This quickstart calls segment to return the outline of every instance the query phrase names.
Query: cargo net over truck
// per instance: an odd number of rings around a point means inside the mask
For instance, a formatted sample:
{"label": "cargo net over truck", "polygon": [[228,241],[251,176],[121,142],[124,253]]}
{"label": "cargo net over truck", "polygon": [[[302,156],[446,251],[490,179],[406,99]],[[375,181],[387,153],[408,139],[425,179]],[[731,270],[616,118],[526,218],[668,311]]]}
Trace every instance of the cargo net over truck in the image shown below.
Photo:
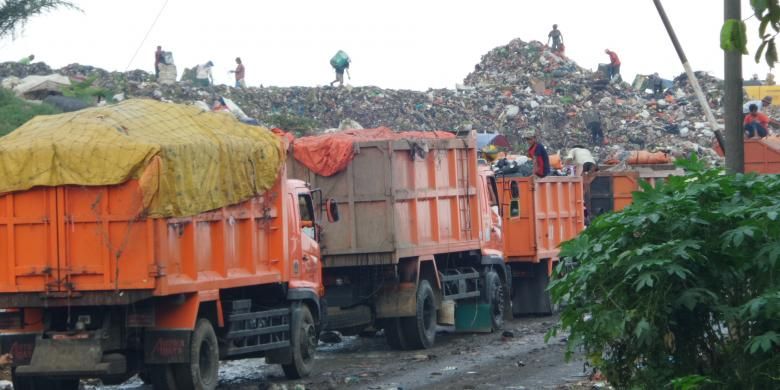
{"label": "cargo net over truck", "polygon": [[91,186],[120,184],[132,179],[138,180],[147,214],[154,217],[188,216],[236,203],[263,192],[271,187],[284,160],[284,152],[281,141],[266,128],[242,124],[227,114],[205,112],[196,107],[162,103],[152,100],[128,100],[113,106],[92,108],[66,114],[36,117],[0,140],[0,193],[25,190],[38,186],[84,185]]}
{"label": "cargo net over truck", "polygon": [[105,384],[118,384],[137,373],[157,389],[215,389],[221,359],[264,356],[269,363],[280,363],[289,378],[305,377],[312,369],[321,321],[321,274],[317,212],[307,183],[287,179],[282,139],[267,129],[238,122],[231,114],[203,111],[198,108],[146,100],[131,100],[115,105],[52,116],[36,117],[0,142],[0,350],[13,355],[13,380],[15,389],[78,389],[80,378],[101,378]]}

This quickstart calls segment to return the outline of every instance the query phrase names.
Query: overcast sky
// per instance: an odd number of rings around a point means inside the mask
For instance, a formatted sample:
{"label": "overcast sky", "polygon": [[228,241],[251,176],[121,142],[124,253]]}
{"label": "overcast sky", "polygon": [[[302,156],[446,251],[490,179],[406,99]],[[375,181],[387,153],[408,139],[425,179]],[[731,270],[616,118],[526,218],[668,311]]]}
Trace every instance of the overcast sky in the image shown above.
{"label": "overcast sky", "polygon": [[[30,53],[55,68],[76,62],[112,70],[141,69],[153,72],[153,52],[158,44],[172,52],[180,74],[183,68],[210,60],[215,63],[214,77],[217,83],[231,83],[235,56],[241,56],[246,66],[248,85],[313,86],[329,83],[334,77],[328,60],[339,49],[345,50],[352,59],[350,84],[422,90],[429,88],[453,87],[463,79],[486,52],[513,39],[545,40],[553,22],[563,31],[568,56],[584,67],[594,69],[599,62],[607,62],[604,48],[615,50],[621,57],[623,78],[631,80],[636,73],[648,74],[657,71],[667,79],[684,72],[651,0],[482,0],[478,1],[400,0],[286,0],[278,1],[256,0],[73,0],[84,12],[63,9],[34,17],[16,37],[0,39],[0,61],[15,61]],[[665,0],[664,5],[694,69],[707,71],[719,77],[723,76],[723,54],[719,47],[719,33],[723,18],[723,0]],[[751,56],[744,56],[743,65],[744,79],[757,72],[763,79],[769,69],[766,65],[756,65]],[[752,53],[758,45],[755,17],[748,20],[749,46]],[[750,16],[749,1],[744,0],[743,18]],[[152,24],[161,9],[159,20]]]}

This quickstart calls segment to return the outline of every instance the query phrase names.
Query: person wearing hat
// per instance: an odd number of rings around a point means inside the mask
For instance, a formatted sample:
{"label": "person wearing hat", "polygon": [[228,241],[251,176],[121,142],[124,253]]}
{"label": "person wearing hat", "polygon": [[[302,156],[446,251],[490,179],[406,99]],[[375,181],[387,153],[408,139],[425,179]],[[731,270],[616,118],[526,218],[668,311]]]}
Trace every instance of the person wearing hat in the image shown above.
{"label": "person wearing hat", "polygon": [[759,109],[759,111],[764,112],[771,105],[773,100],[771,96],[766,96],[761,100],[754,100],[746,102],[743,106],[743,114],[748,114],[750,111],[750,105],[756,105]]}
{"label": "person wearing hat", "polygon": [[542,178],[548,176],[551,171],[549,156],[545,148],[537,139],[535,132],[533,130],[529,130],[524,133],[523,137],[529,145],[528,156],[533,162],[534,168],[534,174],[538,177]]}

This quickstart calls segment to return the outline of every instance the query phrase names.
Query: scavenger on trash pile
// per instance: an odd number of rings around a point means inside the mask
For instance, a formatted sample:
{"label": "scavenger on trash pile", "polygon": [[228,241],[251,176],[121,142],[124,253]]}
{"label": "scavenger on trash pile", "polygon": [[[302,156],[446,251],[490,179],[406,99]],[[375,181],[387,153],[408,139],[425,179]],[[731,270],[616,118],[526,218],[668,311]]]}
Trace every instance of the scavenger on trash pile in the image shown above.
{"label": "scavenger on trash pile", "polygon": [[344,82],[344,72],[346,71],[348,78],[351,79],[349,72],[349,68],[351,60],[347,54],[343,51],[339,50],[330,61],[331,66],[334,68],[336,75],[336,79],[330,83],[330,86],[337,82],[339,83],[339,87],[343,86]]}
{"label": "scavenger on trash pile", "polygon": [[529,130],[524,133],[524,138],[529,145],[527,155],[533,162],[535,175],[541,178],[548,176],[551,173],[551,169],[549,156],[543,144],[538,141],[534,130]]}
{"label": "scavenger on trash pile", "polygon": [[160,64],[163,63],[163,53],[162,49],[160,45],[158,45],[156,50],[155,53],[155,60],[154,64],[155,74],[155,80],[159,79],[160,69]]}
{"label": "scavenger on trash pile", "polygon": [[549,32],[548,37],[547,45],[549,45],[552,39],[552,44],[551,49],[555,52],[562,52],[563,39],[562,34],[560,30],[558,30],[558,25],[554,24],[551,31]]}
{"label": "scavenger on trash pile", "polygon": [[587,149],[580,145],[574,145],[569,151],[565,159],[566,164],[573,164],[576,168],[575,175],[582,175],[584,174],[598,171],[598,167],[592,153]]}
{"label": "scavenger on trash pile", "polygon": [[24,65],[28,65],[34,60],[35,56],[32,54],[30,55],[25,57],[19,60],[18,63]]}
{"label": "scavenger on trash pile", "polygon": [[771,96],[766,96],[761,100],[755,100],[749,101],[743,104],[743,114],[748,114],[750,111],[750,105],[756,105],[761,112],[764,112],[771,106],[773,99]]}
{"label": "scavenger on trash pile", "polygon": [[619,81],[620,73],[620,69],[621,63],[616,53],[608,49],[605,49],[605,53],[609,56],[610,60],[608,78],[611,81],[618,79]]}
{"label": "scavenger on trash pile", "polygon": [[235,61],[237,64],[236,70],[231,70],[230,73],[235,73],[235,88],[246,88],[245,75],[245,68],[240,57],[236,57]]}
{"label": "scavenger on trash pile", "polygon": [[196,72],[196,84],[206,87],[214,84],[213,83],[212,69],[214,65],[212,61],[208,61],[207,63],[198,65]]}
{"label": "scavenger on trash pile", "polygon": [[585,127],[591,132],[591,138],[592,144],[596,146],[600,146],[604,144],[604,135],[602,127],[602,120],[601,115],[599,111],[594,109],[590,109],[585,111],[583,115],[583,122],[585,123]]}
{"label": "scavenger on trash pile", "polygon": [[758,111],[758,106],[752,103],[749,107],[749,113],[746,115],[743,123],[746,134],[748,138],[754,138],[757,134],[757,138],[765,138],[768,134],[769,119],[767,115]]}
{"label": "scavenger on trash pile", "polygon": [[650,83],[651,88],[652,86],[653,94],[655,97],[659,97],[663,95],[663,80],[656,71],[649,79]]}

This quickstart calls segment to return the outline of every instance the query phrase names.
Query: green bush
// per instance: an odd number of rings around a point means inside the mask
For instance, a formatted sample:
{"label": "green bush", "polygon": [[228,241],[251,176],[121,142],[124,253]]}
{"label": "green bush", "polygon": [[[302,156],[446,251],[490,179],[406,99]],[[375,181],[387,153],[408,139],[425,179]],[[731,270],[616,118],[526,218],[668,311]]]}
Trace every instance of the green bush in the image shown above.
{"label": "green bush", "polygon": [[6,135],[37,115],[47,115],[61,113],[58,109],[50,105],[44,103],[38,104],[27,102],[15,96],[13,92],[9,90],[0,88],[0,136]]}
{"label": "green bush", "polygon": [[112,95],[113,97],[113,92],[105,88],[93,86],[97,78],[97,75],[93,75],[81,81],[73,82],[69,85],[61,89],[63,96],[72,97],[79,99],[89,104],[94,104],[98,98],[109,100]]}
{"label": "green bush", "polygon": [[577,238],[563,244],[560,263],[550,289],[555,301],[568,303],[561,313],[561,323],[547,337],[562,330],[570,332],[568,344],[569,353],[582,349],[592,364],[601,370],[615,387],[635,389],[761,389],[780,388],[780,289],[778,285],[778,261],[780,255],[780,175],[725,175],[719,170],[704,170],[696,160],[684,162],[688,176],[674,177],[654,189],[643,184],[643,192],[636,193],[634,203],[622,212],[606,214],[598,218]]}

